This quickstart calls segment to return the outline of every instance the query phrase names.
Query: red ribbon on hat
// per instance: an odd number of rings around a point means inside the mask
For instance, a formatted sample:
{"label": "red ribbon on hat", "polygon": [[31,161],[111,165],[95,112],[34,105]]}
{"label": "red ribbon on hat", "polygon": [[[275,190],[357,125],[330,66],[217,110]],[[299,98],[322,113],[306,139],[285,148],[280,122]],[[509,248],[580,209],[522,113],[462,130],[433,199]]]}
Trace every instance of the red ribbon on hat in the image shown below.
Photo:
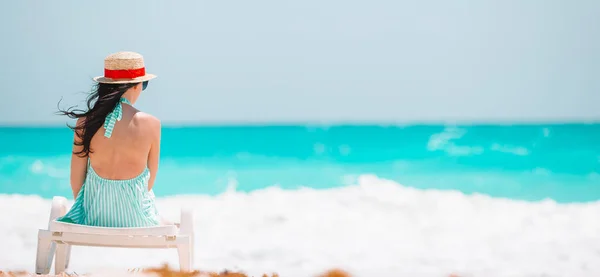
{"label": "red ribbon on hat", "polygon": [[104,76],[105,78],[116,79],[132,79],[140,77],[145,76],[145,68],[140,68],[138,69],[113,70],[105,69],[104,72]]}

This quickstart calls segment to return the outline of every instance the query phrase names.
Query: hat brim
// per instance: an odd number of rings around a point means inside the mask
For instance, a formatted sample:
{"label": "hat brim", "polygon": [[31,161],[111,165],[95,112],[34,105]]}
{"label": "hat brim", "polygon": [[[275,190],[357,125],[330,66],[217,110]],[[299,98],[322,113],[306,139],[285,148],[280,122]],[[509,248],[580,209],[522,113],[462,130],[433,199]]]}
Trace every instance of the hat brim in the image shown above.
{"label": "hat brim", "polygon": [[92,79],[97,83],[112,84],[119,84],[134,83],[138,83],[146,81],[148,81],[157,77],[156,75],[152,74],[146,74],[144,76],[132,79],[115,79],[107,78],[103,76],[99,76]]}

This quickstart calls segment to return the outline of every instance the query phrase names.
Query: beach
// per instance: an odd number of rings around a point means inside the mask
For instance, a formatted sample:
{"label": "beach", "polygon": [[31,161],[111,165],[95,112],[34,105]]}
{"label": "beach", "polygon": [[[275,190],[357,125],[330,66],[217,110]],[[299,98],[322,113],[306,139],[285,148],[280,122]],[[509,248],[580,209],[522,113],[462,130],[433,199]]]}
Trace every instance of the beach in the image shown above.
{"label": "beach", "polygon": [[[191,208],[195,215],[195,251],[194,268],[205,272],[239,271],[255,277],[272,272],[291,277],[315,276],[336,267],[357,276],[484,276],[488,277],[563,276],[600,276],[600,270],[600,151],[600,124],[547,124],[543,125],[511,125],[319,126],[246,126],[164,127],[160,168],[155,187],[156,201],[160,214],[168,220],[178,222],[181,208]],[[0,270],[33,272],[38,229],[46,228],[52,196],[65,196],[72,203],[69,175],[70,132],[67,128],[0,127],[0,211],[0,245],[12,251],[0,251]],[[151,250],[73,247],[69,271],[77,274],[127,271],[133,268],[155,268],[165,263],[172,268],[178,268],[176,250]]]}
{"label": "beach", "polygon": [[[0,227],[0,277],[35,273],[38,241],[76,244],[180,247],[171,249],[73,247],[65,276],[303,277],[600,277],[600,37],[600,1],[344,1],[110,1],[20,1],[0,1]],[[70,208],[76,195],[83,195],[66,220],[109,228],[184,222],[176,227],[127,230],[94,229],[95,234],[68,233],[81,226],[48,224],[53,198],[65,197]],[[180,250],[183,269],[193,260],[193,273],[177,273]],[[59,247],[59,272],[69,247]],[[91,159],[74,159],[73,154],[90,152]],[[53,218],[65,209],[55,205]],[[41,267],[47,246],[39,253]]]}
{"label": "beach", "polygon": [[[462,276],[598,276],[600,272],[600,202],[561,204],[551,200],[534,202],[495,198],[483,195],[468,195],[455,191],[421,190],[403,186],[394,182],[367,175],[359,178],[358,185],[324,190],[311,189],[285,190],[273,187],[247,193],[231,191],[215,196],[192,195],[157,198],[158,208],[166,218],[176,221],[181,207],[194,207],[196,229],[195,268],[210,271],[239,270],[255,276],[275,271],[282,276],[312,276],[333,268],[341,268],[357,276],[446,276],[453,273]],[[5,222],[0,235],[0,245],[11,250],[0,252],[1,270],[33,270],[37,229],[46,227],[51,200],[37,196],[1,195],[0,209],[7,212],[0,213],[0,222]],[[77,272],[97,272],[108,269],[149,268],[167,263],[173,267],[178,266],[175,250],[110,249],[73,247],[70,270]]]}

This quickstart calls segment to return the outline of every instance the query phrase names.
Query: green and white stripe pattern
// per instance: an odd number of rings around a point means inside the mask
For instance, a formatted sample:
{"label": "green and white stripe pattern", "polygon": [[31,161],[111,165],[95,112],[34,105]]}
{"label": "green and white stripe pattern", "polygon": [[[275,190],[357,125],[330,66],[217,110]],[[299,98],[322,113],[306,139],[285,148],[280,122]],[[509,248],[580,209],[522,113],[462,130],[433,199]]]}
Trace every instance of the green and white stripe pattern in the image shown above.
{"label": "green and white stripe pattern", "polygon": [[112,137],[111,136],[116,122],[121,120],[122,118],[122,107],[121,103],[126,103],[130,105],[132,104],[125,98],[121,97],[120,101],[110,113],[106,116],[104,124],[105,132],[104,136],[108,138]]}
{"label": "green and white stripe pattern", "polygon": [[150,172],[147,168],[138,176],[132,179],[124,180],[108,180],[98,176],[91,166],[88,164],[88,171],[85,182],[77,196],[75,202],[67,214],[56,220],[65,222],[92,226],[111,227],[142,227],[157,226],[160,222],[152,191],[148,191],[148,181],[150,176]]}

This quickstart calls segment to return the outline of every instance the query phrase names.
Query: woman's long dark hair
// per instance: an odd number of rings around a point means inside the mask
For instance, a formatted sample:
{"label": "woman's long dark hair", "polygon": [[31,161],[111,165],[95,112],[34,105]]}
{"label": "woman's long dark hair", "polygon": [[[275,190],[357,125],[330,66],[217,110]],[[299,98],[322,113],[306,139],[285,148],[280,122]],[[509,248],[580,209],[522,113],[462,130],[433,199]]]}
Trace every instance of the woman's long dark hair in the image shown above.
{"label": "woman's long dark hair", "polygon": [[59,114],[68,116],[73,119],[85,117],[80,125],[71,126],[67,124],[76,134],[79,140],[73,143],[77,146],[83,146],[82,151],[72,152],[81,157],[87,157],[94,151],[89,147],[93,136],[103,125],[106,117],[115,107],[119,103],[122,96],[129,89],[139,83],[119,84],[112,84],[98,83],[93,89],[87,99],[87,111],[78,109],[71,107],[66,110],[59,109]]}

